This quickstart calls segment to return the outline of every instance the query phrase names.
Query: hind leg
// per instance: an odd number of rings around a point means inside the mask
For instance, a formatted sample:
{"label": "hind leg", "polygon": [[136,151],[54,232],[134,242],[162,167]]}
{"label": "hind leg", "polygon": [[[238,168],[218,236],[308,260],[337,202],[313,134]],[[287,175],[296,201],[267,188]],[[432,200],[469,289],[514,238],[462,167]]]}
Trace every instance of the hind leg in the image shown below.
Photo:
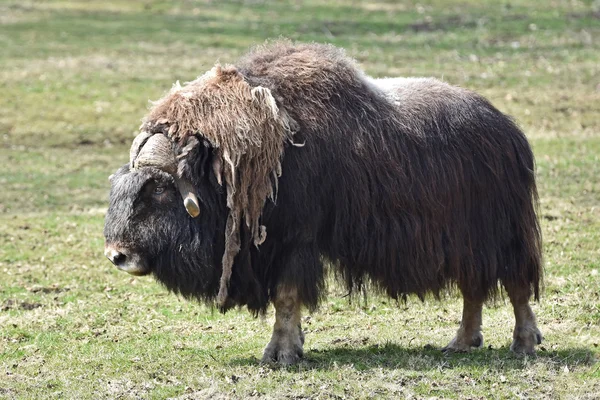
{"label": "hind leg", "polygon": [[514,353],[535,354],[535,344],[541,344],[542,340],[542,335],[537,326],[535,316],[529,304],[529,300],[531,293],[529,287],[525,287],[509,283],[504,281],[504,285],[508,293],[509,297],[514,309],[515,319],[515,326],[513,336],[513,341],[510,348]]}
{"label": "hind leg", "polygon": [[483,337],[481,332],[482,314],[482,309],[483,301],[473,300],[463,295],[463,311],[461,323],[456,335],[452,341],[441,350],[445,352],[466,352],[471,350],[471,348],[478,348],[483,346]]}

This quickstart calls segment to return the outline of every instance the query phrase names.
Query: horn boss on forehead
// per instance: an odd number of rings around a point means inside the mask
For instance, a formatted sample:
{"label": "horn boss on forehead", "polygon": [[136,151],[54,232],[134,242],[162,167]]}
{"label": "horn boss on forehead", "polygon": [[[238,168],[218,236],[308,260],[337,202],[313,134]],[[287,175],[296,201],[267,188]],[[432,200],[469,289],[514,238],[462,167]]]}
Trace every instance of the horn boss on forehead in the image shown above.
{"label": "horn boss on forehead", "polygon": [[[134,152],[134,146],[141,145],[141,146],[135,157],[131,162],[134,169],[138,169],[144,167],[154,167],[162,170],[172,175],[176,174],[177,170],[177,164],[170,140],[162,134],[156,134],[152,135],[146,132],[142,132],[134,141],[130,154]],[[139,143],[139,137],[143,142]]]}
{"label": "horn boss on forehead", "polygon": [[188,180],[179,176],[177,172],[177,161],[173,150],[171,141],[162,134],[151,134],[144,131],[137,136],[134,140],[130,152],[130,164],[133,170],[145,167],[154,167],[170,174],[174,179],[183,200],[184,206],[189,215],[195,218],[200,214],[199,202],[191,184]]}

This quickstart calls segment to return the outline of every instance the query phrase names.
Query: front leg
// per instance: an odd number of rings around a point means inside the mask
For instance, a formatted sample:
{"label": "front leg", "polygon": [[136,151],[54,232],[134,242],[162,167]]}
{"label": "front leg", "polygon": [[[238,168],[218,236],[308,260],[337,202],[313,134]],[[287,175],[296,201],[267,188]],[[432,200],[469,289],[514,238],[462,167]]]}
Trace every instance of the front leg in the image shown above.
{"label": "front leg", "polygon": [[262,363],[277,362],[283,365],[289,365],[296,364],[303,355],[304,335],[301,328],[301,313],[300,309],[301,305],[297,289],[284,286],[279,286],[276,295],[274,302],[276,318],[271,339],[264,352],[262,359]]}

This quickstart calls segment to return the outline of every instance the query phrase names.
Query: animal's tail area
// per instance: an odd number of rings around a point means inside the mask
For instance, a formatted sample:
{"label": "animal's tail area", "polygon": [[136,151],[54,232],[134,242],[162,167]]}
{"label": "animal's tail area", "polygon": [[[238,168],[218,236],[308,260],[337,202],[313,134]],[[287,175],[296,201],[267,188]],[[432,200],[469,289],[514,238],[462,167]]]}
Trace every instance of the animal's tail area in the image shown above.
{"label": "animal's tail area", "polygon": [[517,268],[509,272],[508,282],[524,287],[529,286],[536,301],[540,298],[540,293],[543,288],[543,266],[542,243],[542,233],[538,217],[539,205],[539,200],[535,178],[535,160],[531,149],[523,133],[515,137],[514,142],[519,168],[521,181],[524,185],[517,198],[520,203],[519,212],[516,216],[515,221],[516,240],[514,246]]}
{"label": "animal's tail area", "polygon": [[536,211],[539,207],[535,185],[530,188],[531,192],[531,198],[528,204],[524,205],[522,211],[521,218],[517,223],[517,228],[518,236],[515,245],[517,261],[519,268],[513,272],[513,276],[508,278],[509,282],[518,284],[522,287],[529,286],[533,294],[536,301],[539,300],[540,293],[543,286],[543,267],[542,244],[542,235]]}

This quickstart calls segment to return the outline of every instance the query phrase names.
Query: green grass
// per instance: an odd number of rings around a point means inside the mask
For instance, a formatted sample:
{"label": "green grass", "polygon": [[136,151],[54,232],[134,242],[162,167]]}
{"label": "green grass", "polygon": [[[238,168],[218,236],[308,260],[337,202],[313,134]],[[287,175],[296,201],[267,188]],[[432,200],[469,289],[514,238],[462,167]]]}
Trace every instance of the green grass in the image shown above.
{"label": "green grass", "polygon": [[[280,1],[30,1],[0,0],[0,321],[0,398],[337,398],[597,398],[600,391],[600,1],[441,1]],[[159,98],[176,80],[190,81],[217,62],[232,63],[252,45],[280,35],[303,41],[329,42],[345,47],[372,76],[433,76],[480,92],[506,113],[513,115],[528,134],[537,159],[547,283],[541,302],[533,306],[546,339],[535,357],[516,357],[508,351],[513,322],[511,307],[503,301],[484,309],[485,349],[472,353],[445,356],[437,350],[451,340],[460,319],[461,301],[451,293],[441,302],[413,299],[397,304],[377,295],[350,303],[341,289],[332,282],[328,299],[315,314],[303,318],[307,336],[304,362],[288,369],[260,365],[258,361],[270,335],[273,314],[257,320],[242,310],[222,315],[204,306],[178,299],[149,278],[134,278],[114,270],[104,258],[102,230],[109,185],[107,176],[128,160],[128,147],[150,100]]]}

